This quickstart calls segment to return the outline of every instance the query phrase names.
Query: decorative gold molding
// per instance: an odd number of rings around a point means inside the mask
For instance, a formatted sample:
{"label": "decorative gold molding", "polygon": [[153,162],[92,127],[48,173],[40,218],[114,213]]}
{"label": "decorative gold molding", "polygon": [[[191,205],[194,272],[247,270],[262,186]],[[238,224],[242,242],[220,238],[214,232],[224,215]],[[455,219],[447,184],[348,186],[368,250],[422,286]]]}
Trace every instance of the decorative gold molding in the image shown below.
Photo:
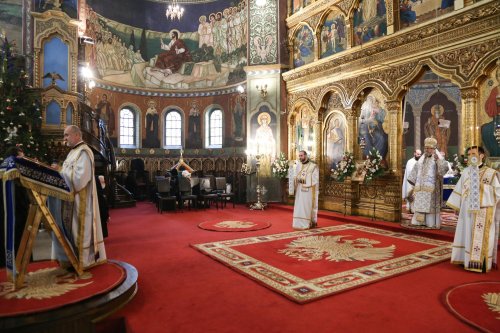
{"label": "decorative gold molding", "polygon": [[34,21],[34,87],[42,87],[42,77],[46,74],[42,72],[43,67],[42,63],[44,59],[42,53],[43,45],[45,41],[55,35],[59,36],[68,46],[68,77],[66,78],[69,92],[77,92],[78,56],[78,29],[70,18],[63,12],[50,10],[43,13],[33,13]]}
{"label": "decorative gold molding", "polygon": [[310,17],[318,14],[319,13],[321,17],[322,15],[321,13],[329,9],[334,6],[338,7],[346,16],[355,0],[337,0],[339,1],[331,0],[320,0],[322,1],[317,1],[296,13],[293,14],[286,19],[286,24],[288,28],[294,27],[304,20],[304,17]]}
{"label": "decorative gold molding", "polygon": [[330,57],[283,74],[283,78],[292,90],[297,87],[317,76],[328,77],[339,74],[346,75],[355,75],[350,68],[362,69],[389,63],[393,60],[401,60],[406,58],[414,60],[416,56],[423,59],[436,53],[436,49],[459,42],[463,44],[465,40],[470,44],[477,43],[479,36],[493,36],[498,32],[500,24],[500,4],[496,2],[490,2],[461,12],[444,20],[428,22],[423,26],[405,30],[384,38],[385,40],[367,46],[359,47],[344,51],[337,56]]}

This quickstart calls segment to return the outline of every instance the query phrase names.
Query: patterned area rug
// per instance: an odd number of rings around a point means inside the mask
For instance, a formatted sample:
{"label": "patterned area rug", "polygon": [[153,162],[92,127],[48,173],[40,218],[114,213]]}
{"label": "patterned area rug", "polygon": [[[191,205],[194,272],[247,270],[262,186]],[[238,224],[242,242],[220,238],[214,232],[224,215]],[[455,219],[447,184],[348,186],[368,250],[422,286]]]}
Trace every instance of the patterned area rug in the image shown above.
{"label": "patterned area rug", "polygon": [[486,282],[479,282],[469,283],[452,288],[444,294],[445,303],[448,309],[456,316],[460,319],[484,332],[500,332],[500,281],[488,281]]}
{"label": "patterned area rug", "polygon": [[78,277],[76,273],[72,273],[58,267],[56,261],[43,261],[29,264],[25,278],[26,287],[15,290],[13,283],[6,281],[6,273],[5,269],[0,270],[0,317],[12,316],[20,314],[25,314],[44,311],[68,305],[110,291],[124,280],[126,276],[124,269],[115,263],[109,262],[96,266],[85,272],[82,277]]}
{"label": "patterned area rug", "polygon": [[253,231],[268,228],[272,225],[268,222],[241,221],[235,220],[228,220],[226,221],[211,221],[200,223],[198,227],[205,230],[215,231],[222,232],[238,232]]}
{"label": "patterned area rug", "polygon": [[449,259],[451,252],[451,243],[392,231],[378,229],[352,224],[279,234],[192,245],[196,249],[242,274],[255,280],[267,287],[298,303],[306,303],[347,290],[375,282]]}

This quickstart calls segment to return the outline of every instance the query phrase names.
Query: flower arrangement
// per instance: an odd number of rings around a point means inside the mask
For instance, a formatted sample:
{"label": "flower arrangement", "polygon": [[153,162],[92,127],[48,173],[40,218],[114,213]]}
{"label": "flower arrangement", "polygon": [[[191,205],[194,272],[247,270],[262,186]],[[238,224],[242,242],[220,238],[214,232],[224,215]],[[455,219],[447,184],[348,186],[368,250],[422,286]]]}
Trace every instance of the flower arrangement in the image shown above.
{"label": "flower arrangement", "polygon": [[334,169],[331,169],[331,177],[335,180],[340,182],[344,181],[345,177],[350,176],[354,172],[356,168],[353,154],[348,152],[345,152],[341,160],[336,164]]}
{"label": "flower arrangement", "polygon": [[383,158],[382,157],[379,152],[376,148],[372,148],[369,153],[366,160],[365,159],[364,165],[365,171],[366,169],[365,181],[369,181],[374,179],[378,177],[384,173],[384,169],[382,163]]}
{"label": "flower arrangement", "polygon": [[453,159],[449,161],[451,163],[451,167],[454,173],[455,177],[459,178],[462,172],[467,166],[467,162],[466,158],[462,155],[454,154]]}
{"label": "flower arrangement", "polygon": [[285,156],[286,155],[282,152],[281,152],[278,158],[274,160],[274,161],[271,166],[273,175],[278,178],[286,178],[288,175],[289,166],[289,162]]}

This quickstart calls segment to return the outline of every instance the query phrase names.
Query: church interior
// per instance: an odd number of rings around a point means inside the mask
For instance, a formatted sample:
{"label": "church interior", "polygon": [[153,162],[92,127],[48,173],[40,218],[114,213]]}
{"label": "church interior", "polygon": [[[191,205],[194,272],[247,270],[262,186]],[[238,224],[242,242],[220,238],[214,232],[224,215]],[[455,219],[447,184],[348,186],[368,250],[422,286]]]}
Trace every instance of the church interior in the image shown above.
{"label": "church interior", "polygon": [[[4,163],[10,147],[21,147],[25,156],[50,177],[58,177],[42,165],[62,164],[69,152],[63,133],[70,124],[80,127],[83,140],[93,152],[93,175],[100,177],[108,218],[104,242],[110,267],[92,267],[88,273],[77,269],[74,280],[91,289],[89,297],[71,287],[56,297],[56,291],[46,291],[37,305],[11,275],[0,269],[0,305],[0,331],[13,332],[354,332],[500,332],[500,272],[495,268],[483,275],[450,263],[451,248],[459,214],[445,204],[467,166],[467,147],[484,147],[485,166],[500,170],[500,2],[493,0],[5,0],[0,2],[0,157]],[[441,218],[438,229],[412,225],[413,212],[406,200],[407,163],[418,149],[425,154],[428,138],[434,138],[436,150],[448,166],[435,199]],[[29,208],[28,220],[37,221],[23,251],[30,250],[19,260],[21,280],[34,281],[30,270],[50,267],[35,265],[51,260],[51,213],[35,192],[46,186],[41,182],[31,186],[39,210]],[[317,228],[296,231],[291,225],[297,198],[295,175],[301,150],[317,168]],[[363,248],[365,257],[358,253],[338,259],[295,249],[303,237],[351,238],[343,243]],[[18,165],[19,173],[0,170],[4,184],[14,178],[29,178]],[[40,192],[42,199],[57,192],[52,188]],[[388,246],[371,252],[377,242]],[[470,290],[483,291],[477,300]],[[1,238],[8,241],[4,222]],[[172,178],[179,179],[173,194]],[[15,196],[4,188],[3,197]],[[7,198],[3,204],[7,222]],[[498,244],[498,213],[495,240]],[[97,276],[110,285],[104,288]]]}

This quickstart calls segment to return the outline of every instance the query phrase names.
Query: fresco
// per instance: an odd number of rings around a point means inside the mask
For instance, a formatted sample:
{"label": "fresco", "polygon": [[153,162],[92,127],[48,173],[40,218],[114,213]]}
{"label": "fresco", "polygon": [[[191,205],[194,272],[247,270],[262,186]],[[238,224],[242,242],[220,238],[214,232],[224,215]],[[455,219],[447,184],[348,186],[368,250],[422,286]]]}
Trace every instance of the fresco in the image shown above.
{"label": "fresco", "polygon": [[159,134],[159,121],[158,104],[157,100],[152,98],[150,99],[146,99],[145,102],[147,108],[145,116],[145,132],[146,136],[143,142],[143,147],[148,148],[160,148],[160,142],[158,132]]}
{"label": "fresco", "polygon": [[313,2],[313,0],[291,0],[291,14],[297,13],[299,11],[303,8],[307,6]]}
{"label": "fresco", "polygon": [[188,135],[186,139],[186,148],[202,148],[201,120],[200,102],[194,99],[188,102],[189,113],[188,111]]}
{"label": "fresco", "polygon": [[251,130],[251,136],[252,140],[249,144],[249,147],[255,146],[255,153],[260,156],[260,176],[265,177],[271,177],[271,164],[276,156],[276,144],[277,122],[276,115],[270,110],[269,106],[264,104],[259,107],[257,112],[253,114],[250,122]]}
{"label": "fresco", "polygon": [[249,65],[275,64],[279,62],[278,57],[278,49],[283,42],[279,42],[278,39],[279,26],[277,13],[278,9],[278,1],[268,1],[265,6],[258,6],[254,0],[248,3],[250,4],[249,13],[249,44],[248,61]]}
{"label": "fresco", "polygon": [[438,150],[448,158],[457,152],[458,140],[458,123],[457,104],[461,103],[458,101],[451,100],[442,91],[437,91],[422,105],[421,122],[420,126],[421,130],[421,147],[423,147],[423,142],[426,137],[432,136],[438,140]]}
{"label": "fresco", "polygon": [[320,43],[321,45],[321,58],[323,58],[331,55],[345,50],[347,46],[346,31],[344,16],[335,12],[331,12],[326,18],[323,25],[321,29],[321,39]]}
{"label": "fresco", "polygon": [[360,45],[385,35],[387,34],[386,5],[384,0],[374,1],[376,0],[360,0],[358,7],[354,12],[353,18],[354,36],[354,46]]}
{"label": "fresco", "polygon": [[345,117],[342,113],[338,112],[333,112],[332,116],[329,118],[326,132],[327,162],[330,169],[334,169],[337,163],[342,160],[343,155],[346,149],[346,129],[347,129]]}
{"label": "fresco", "polygon": [[454,10],[454,0],[399,0],[400,16],[399,14],[400,26],[403,28],[410,26],[417,23],[421,23],[452,11]]}
{"label": "fresco", "polygon": [[0,45],[2,45],[5,38],[11,45],[11,50],[14,54],[19,53],[23,53],[22,46],[22,29],[19,28],[22,27],[22,0],[4,0],[0,2]]}
{"label": "fresco", "polygon": [[231,103],[233,119],[233,139],[237,145],[243,143],[245,137],[246,109],[245,111],[246,105],[246,101],[245,97],[239,94],[232,98],[233,102]]}
{"label": "fresco", "polygon": [[379,91],[375,90],[370,93],[361,107],[361,111],[359,120],[358,141],[361,146],[364,145],[363,154],[363,158],[366,158],[372,148],[376,148],[385,160],[388,150],[388,136],[386,126],[384,126],[386,117],[385,102]]}
{"label": "fresco", "polygon": [[[246,77],[243,67],[247,64],[246,53],[246,9],[244,1],[232,5],[228,3],[217,3],[219,7],[214,7],[212,12],[207,10],[211,6],[198,6],[195,23],[182,19],[182,23],[165,24],[166,18],[162,17],[162,23],[153,23],[135,18],[119,17],[124,21],[128,20],[139,26],[114,21],[89,8],[87,15],[87,29],[86,34],[95,40],[94,48],[89,62],[96,70],[98,77],[105,81],[131,86],[146,88],[181,89],[202,89],[226,86],[243,81]],[[145,27],[162,28],[162,32],[150,30]],[[147,3],[148,7],[162,5],[157,3]],[[125,6],[134,6],[132,2],[124,1]],[[206,10],[200,12],[200,8]]]}
{"label": "fresco", "polygon": [[490,156],[495,157],[500,157],[500,146],[494,135],[500,132],[500,104],[497,99],[500,94],[500,67],[498,67],[492,71],[488,79],[482,84],[480,89],[481,93],[480,106],[480,110],[484,108],[484,112],[479,112],[479,124],[481,124],[481,140],[483,146]]}
{"label": "fresco", "polygon": [[310,28],[306,26],[301,26],[298,30],[295,35],[294,48],[294,67],[299,67],[312,62],[314,59],[314,39],[313,34]]}
{"label": "fresco", "polygon": [[47,10],[53,10],[58,8],[64,12],[70,17],[75,19],[78,18],[78,0],[33,0],[33,11],[38,12],[43,12]]}
{"label": "fresco", "polygon": [[304,106],[300,110],[297,116],[295,125],[296,133],[296,140],[295,144],[297,153],[302,150],[305,150],[309,154],[313,153],[313,148],[315,141],[315,125],[317,121],[317,115],[312,111],[308,108]]}

